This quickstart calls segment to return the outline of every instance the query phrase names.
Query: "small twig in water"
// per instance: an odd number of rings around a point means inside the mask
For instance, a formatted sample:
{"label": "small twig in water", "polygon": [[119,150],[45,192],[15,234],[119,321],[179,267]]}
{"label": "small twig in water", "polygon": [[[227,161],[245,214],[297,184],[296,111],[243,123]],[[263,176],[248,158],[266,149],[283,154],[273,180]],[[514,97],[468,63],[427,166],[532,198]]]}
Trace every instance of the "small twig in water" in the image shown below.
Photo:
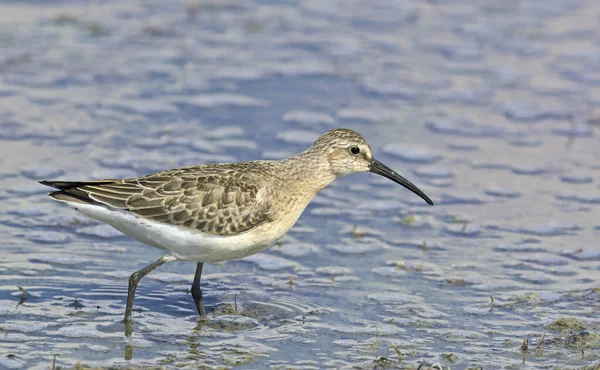
{"label": "small twig in water", "polygon": [[375,341],[373,343],[371,347],[371,349],[375,351],[375,358],[379,357],[378,356],[377,346],[381,337],[383,334],[384,333],[380,333],[377,337]]}
{"label": "small twig in water", "polygon": [[540,340],[537,346],[538,349],[540,349],[542,344],[543,343],[546,332],[547,331],[543,331],[542,335],[541,336]]}
{"label": "small twig in water", "polygon": [[289,287],[292,288],[294,287],[294,281],[293,276],[290,276],[289,279]]}
{"label": "small twig in water", "polygon": [[394,349],[398,356],[398,359],[401,360],[403,359],[403,355],[395,344],[392,343],[391,345],[393,349]]}
{"label": "small twig in water", "polygon": [[527,351],[528,347],[528,339],[526,338],[525,337],[521,346],[521,350],[523,351]]}
{"label": "small twig in water", "polygon": [[26,300],[30,298],[31,296],[31,292],[30,294],[27,290],[20,286],[17,286],[17,287],[21,292],[22,293],[19,301],[16,306],[17,307],[21,305],[26,302]]}
{"label": "small twig in water", "polygon": [[568,136],[567,142],[565,144],[565,148],[566,152],[571,150],[576,138],[576,134],[577,122],[572,114],[569,114],[568,118],[569,122],[571,125],[571,131]]}
{"label": "small twig in water", "polygon": [[29,298],[31,295],[26,289],[20,286],[17,286],[17,287],[22,293],[22,297],[25,298]]}
{"label": "small twig in water", "polygon": [[237,306],[237,293],[238,292],[234,293],[234,311],[236,312],[238,311]]}
{"label": "small twig in water", "polygon": [[53,357],[52,370],[55,370],[56,360],[56,355],[55,353]]}
{"label": "small twig in water", "polygon": [[491,302],[491,306],[489,312],[491,313],[494,308],[494,299],[492,295],[490,296]]}

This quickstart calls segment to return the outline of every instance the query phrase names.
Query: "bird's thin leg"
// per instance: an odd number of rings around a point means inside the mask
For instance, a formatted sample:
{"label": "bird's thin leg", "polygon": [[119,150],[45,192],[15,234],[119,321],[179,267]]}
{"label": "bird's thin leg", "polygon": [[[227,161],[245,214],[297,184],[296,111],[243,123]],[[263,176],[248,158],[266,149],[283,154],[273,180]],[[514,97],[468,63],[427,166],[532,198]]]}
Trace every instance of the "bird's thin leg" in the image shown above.
{"label": "bird's thin leg", "polygon": [[201,319],[205,319],[206,315],[205,309],[203,303],[202,290],[201,292],[200,283],[203,266],[203,263],[198,263],[195,274],[193,283],[191,289],[191,293],[193,297],[196,307]]}
{"label": "bird's thin leg", "polygon": [[140,279],[158,267],[169,261],[173,261],[175,258],[167,255],[163,255],[163,256],[153,263],[135,272],[130,276],[129,283],[127,302],[126,306],[125,315],[123,322],[126,323],[131,321],[131,317],[134,301],[136,289]]}

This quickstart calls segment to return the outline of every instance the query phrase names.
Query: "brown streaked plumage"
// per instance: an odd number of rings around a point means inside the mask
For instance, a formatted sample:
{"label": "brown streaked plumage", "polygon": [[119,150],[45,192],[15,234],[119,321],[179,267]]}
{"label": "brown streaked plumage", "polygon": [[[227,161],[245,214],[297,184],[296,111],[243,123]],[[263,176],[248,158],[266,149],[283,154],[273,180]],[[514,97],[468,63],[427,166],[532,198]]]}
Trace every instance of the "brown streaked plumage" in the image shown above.
{"label": "brown streaked plumage", "polygon": [[386,177],[416,193],[428,203],[433,204],[425,194],[410,182],[373,158],[369,145],[357,132],[346,129],[335,129],[324,134],[307,150],[289,158],[278,161],[257,161],[223,164],[212,164],[175,169],[136,178],[82,182],[56,181],[40,181],[59,190],[49,194],[55,199],[66,202],[73,208],[89,216],[107,223],[135,239],[152,246],[165,250],[167,254],[154,263],[131,275],[124,322],[130,321],[135,290],[140,279],[158,266],[173,260],[192,260],[198,262],[192,292],[199,314],[205,315],[199,283],[204,262],[214,262],[244,257],[258,252],[271,245],[288,231],[317,193],[335,179],[353,173],[370,171]]}
{"label": "brown streaked plumage", "polygon": [[260,162],[251,162],[243,165],[239,163],[227,165],[219,164],[189,167],[171,170],[136,178],[77,183],[61,182],[42,182],[62,190],[50,196],[70,194],[77,197],[81,200],[93,202],[112,208],[128,211],[145,218],[155,221],[190,228],[205,233],[225,236],[239,234],[270,220],[273,213],[271,203],[275,194],[272,184],[262,178]]}

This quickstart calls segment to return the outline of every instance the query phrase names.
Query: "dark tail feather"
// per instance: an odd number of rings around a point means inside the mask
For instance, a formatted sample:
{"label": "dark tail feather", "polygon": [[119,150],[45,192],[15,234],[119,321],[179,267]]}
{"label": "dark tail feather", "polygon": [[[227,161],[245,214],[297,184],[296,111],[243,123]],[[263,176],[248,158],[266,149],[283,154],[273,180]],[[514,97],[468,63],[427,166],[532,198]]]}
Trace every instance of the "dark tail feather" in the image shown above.
{"label": "dark tail feather", "polygon": [[95,185],[112,183],[115,181],[111,180],[85,181],[64,181],[40,180],[39,183],[48,186],[61,190],[65,190],[74,189],[87,185]]}
{"label": "dark tail feather", "polygon": [[51,197],[59,201],[74,202],[93,204],[102,204],[90,198],[89,194],[79,188],[86,185],[94,185],[111,183],[115,182],[110,180],[88,181],[83,182],[79,181],[52,181],[42,180],[38,183],[58,189],[60,191],[55,191],[48,194]]}

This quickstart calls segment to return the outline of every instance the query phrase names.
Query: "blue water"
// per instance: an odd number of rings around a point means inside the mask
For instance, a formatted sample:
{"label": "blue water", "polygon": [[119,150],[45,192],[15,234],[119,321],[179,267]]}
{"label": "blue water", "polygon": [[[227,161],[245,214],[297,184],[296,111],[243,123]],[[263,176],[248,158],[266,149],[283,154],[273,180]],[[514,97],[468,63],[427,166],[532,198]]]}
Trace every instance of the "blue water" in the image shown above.
{"label": "blue water", "polygon": [[[599,360],[600,236],[600,75],[600,40],[597,36],[600,3],[593,1],[402,1],[336,1],[143,1],[12,1],[0,6],[0,368],[35,368],[87,366],[290,368],[429,368],[542,369],[596,368]],[[190,290],[195,266],[192,262],[165,264],[142,280],[138,290],[132,330],[126,333],[122,323],[128,275],[158,258],[160,251],[140,244],[49,199],[38,179],[122,178],[188,165],[258,159],[278,159],[305,149],[320,134],[333,127],[348,127],[363,133],[377,157],[421,187],[437,204],[433,207],[390,181],[368,173],[342,178],[320,193],[288,235],[269,250],[243,260],[205,266],[203,285],[210,321],[198,326]],[[520,349],[526,337],[529,349]]]}

